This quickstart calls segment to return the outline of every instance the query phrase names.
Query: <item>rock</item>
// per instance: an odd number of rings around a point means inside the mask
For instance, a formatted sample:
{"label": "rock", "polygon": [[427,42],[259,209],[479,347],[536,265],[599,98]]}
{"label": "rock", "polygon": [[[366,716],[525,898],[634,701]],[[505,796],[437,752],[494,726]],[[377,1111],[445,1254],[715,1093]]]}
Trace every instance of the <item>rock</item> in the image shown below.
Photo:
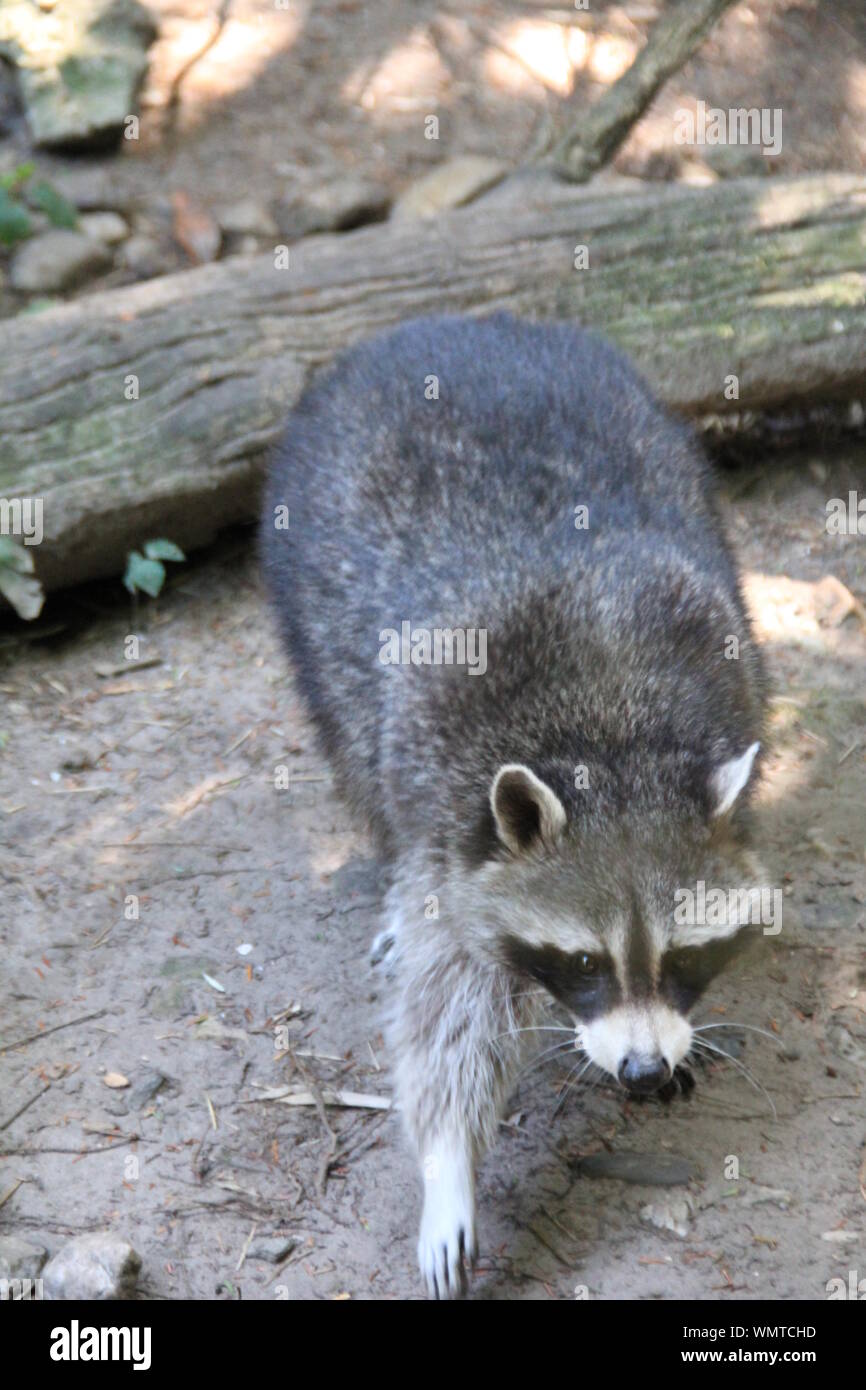
{"label": "rock", "polygon": [[649,1204],[643,1207],[640,1214],[642,1220],[658,1229],[669,1231],[681,1238],[686,1238],[694,1208],[693,1200],[687,1195],[682,1198],[672,1199]]}
{"label": "rock", "polygon": [[52,172],[51,179],[52,186],[81,212],[108,210],[123,212],[128,210],[130,199],[119,185],[117,169],[98,164],[79,163]]}
{"label": "rock", "polygon": [[127,1101],[129,1111],[138,1111],[144,1109],[163,1087],[171,1083],[171,1079],[161,1072],[154,1070],[145,1073],[132,1084]]}
{"label": "rock", "polygon": [[244,235],[242,236],[231,236],[227,238],[228,247],[226,255],[235,256],[248,256],[258,254],[262,248],[259,238],[252,235]]}
{"label": "rock", "polygon": [[79,229],[93,240],[108,246],[113,246],[125,240],[129,235],[129,227],[125,219],[115,212],[111,211],[97,211],[83,214],[79,220]]}
{"label": "rock", "polygon": [[578,1159],[573,1165],[582,1176],[593,1178],[613,1178],[627,1183],[666,1186],[683,1185],[696,1175],[696,1167],[690,1160],[682,1156],[646,1153],[602,1153]]}
{"label": "rock", "polygon": [[136,97],[147,66],[147,49],[157,34],[151,15],[138,0],[58,0],[51,6],[36,7],[31,0],[6,0],[0,8],[0,54],[15,65],[28,124],[36,145],[84,148],[120,139],[126,119],[135,111]]}
{"label": "rock", "polygon": [[143,234],[135,234],[124,242],[119,250],[118,257],[120,264],[133,273],[138,279],[150,279],[163,273],[173,265],[173,259],[156,238]]}
{"label": "rock", "polygon": [[866,1067],[866,1050],[857,1042],[849,1029],[838,1018],[829,1022],[826,1029],[826,1038],[836,1055],[855,1066]]}
{"label": "rock", "polygon": [[348,175],[297,195],[279,200],[274,206],[274,217],[279,235],[289,241],[320,232],[343,231],[385,218],[390,204],[390,196],[383,186],[363,177]]}
{"label": "rock", "polygon": [[32,1243],[21,1237],[9,1234],[0,1236],[0,1279],[34,1279],[38,1277],[49,1253],[42,1246]]}
{"label": "rock", "polygon": [[113,1232],[104,1231],[76,1237],[65,1245],[47,1264],[43,1272],[43,1285],[46,1298],[58,1300],[80,1299],[95,1300],[124,1299],[132,1296],[141,1266],[141,1259],[131,1245]]}
{"label": "rock", "polygon": [[263,1237],[253,1241],[248,1252],[248,1258],[264,1260],[275,1264],[279,1264],[288,1257],[297,1244],[297,1239],[289,1237]]}
{"label": "rock", "polygon": [[217,209],[216,217],[220,227],[227,236],[248,236],[274,238],[277,234],[277,225],[267,207],[250,199],[245,199]]}
{"label": "rock", "polygon": [[509,166],[503,162],[490,157],[467,155],[447,161],[408,187],[397,200],[392,211],[393,218],[422,218],[434,216],[440,212],[466,204],[502,180],[508,172]]}
{"label": "rock", "polygon": [[62,229],[56,229],[35,235],[20,247],[15,254],[10,269],[10,285],[18,292],[35,294],[55,292],[70,289],[111,266],[112,258],[106,247],[80,232]]}

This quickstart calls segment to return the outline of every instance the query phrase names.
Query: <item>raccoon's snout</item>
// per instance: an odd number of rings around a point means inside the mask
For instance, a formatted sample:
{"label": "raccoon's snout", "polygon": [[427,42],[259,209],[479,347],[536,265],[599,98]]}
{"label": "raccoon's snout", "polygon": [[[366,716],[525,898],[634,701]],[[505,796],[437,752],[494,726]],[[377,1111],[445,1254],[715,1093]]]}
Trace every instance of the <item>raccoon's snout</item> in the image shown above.
{"label": "raccoon's snout", "polygon": [[673,1072],[687,1054],[692,1044],[692,1029],[687,1019],[666,1004],[657,1002],[643,1006],[634,1004],[617,1007],[577,1028],[577,1044],[590,1060],[632,1092],[647,1094],[659,1090],[671,1080]]}
{"label": "raccoon's snout", "polygon": [[631,1051],[624,1059],[619,1068],[618,1077],[621,1084],[631,1091],[638,1094],[651,1094],[657,1091],[671,1079],[672,1074],[670,1066],[661,1055],[647,1057]]}

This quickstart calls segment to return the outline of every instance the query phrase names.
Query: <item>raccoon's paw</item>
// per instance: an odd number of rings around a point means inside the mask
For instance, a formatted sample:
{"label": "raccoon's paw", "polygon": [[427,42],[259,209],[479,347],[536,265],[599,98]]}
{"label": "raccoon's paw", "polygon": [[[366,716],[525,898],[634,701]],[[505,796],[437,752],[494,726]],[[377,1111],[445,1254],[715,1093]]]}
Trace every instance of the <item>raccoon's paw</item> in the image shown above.
{"label": "raccoon's paw", "polygon": [[376,935],[371,945],[369,960],[371,968],[381,967],[387,975],[392,971],[396,955],[396,935],[394,931],[386,928]]}
{"label": "raccoon's paw", "polygon": [[462,1297],[467,1291],[467,1265],[472,1269],[477,1258],[474,1197],[471,1179],[467,1177],[464,1164],[443,1167],[436,1177],[427,1176],[424,1208],[418,1245],[419,1266],[430,1297],[438,1299],[451,1299]]}

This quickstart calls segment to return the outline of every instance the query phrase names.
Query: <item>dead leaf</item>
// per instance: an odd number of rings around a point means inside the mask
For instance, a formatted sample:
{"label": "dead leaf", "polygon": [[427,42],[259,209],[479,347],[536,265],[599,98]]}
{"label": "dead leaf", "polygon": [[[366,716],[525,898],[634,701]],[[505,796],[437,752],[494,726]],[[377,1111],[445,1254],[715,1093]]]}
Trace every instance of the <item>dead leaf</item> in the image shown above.
{"label": "dead leaf", "polygon": [[194,264],[210,262],[217,258],[221,243],[221,233],[218,223],[205,209],[192,203],[188,195],[180,189],[173,194],[173,237]]}

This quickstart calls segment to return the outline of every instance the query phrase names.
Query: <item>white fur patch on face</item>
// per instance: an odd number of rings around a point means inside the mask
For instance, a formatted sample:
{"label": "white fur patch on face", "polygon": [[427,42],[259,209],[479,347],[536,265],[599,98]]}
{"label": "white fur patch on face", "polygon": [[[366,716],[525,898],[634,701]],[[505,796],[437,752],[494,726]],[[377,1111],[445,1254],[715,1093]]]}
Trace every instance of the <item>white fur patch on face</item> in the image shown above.
{"label": "white fur patch on face", "polygon": [[578,1044],[593,1062],[615,1078],[619,1076],[620,1068],[628,1055],[635,1055],[648,1061],[661,1055],[672,1073],[688,1052],[692,1041],[692,1028],[683,1016],[665,1004],[655,1003],[645,1006],[623,1005],[587,1024],[579,1024],[575,1032]]}
{"label": "white fur patch on face", "polygon": [[519,913],[513,915],[502,913],[502,920],[507,921],[514,935],[530,946],[544,947],[553,946],[567,953],[583,951],[593,954],[601,953],[605,947],[599,937],[572,916],[559,916],[551,912],[536,911],[529,905],[522,905]]}

